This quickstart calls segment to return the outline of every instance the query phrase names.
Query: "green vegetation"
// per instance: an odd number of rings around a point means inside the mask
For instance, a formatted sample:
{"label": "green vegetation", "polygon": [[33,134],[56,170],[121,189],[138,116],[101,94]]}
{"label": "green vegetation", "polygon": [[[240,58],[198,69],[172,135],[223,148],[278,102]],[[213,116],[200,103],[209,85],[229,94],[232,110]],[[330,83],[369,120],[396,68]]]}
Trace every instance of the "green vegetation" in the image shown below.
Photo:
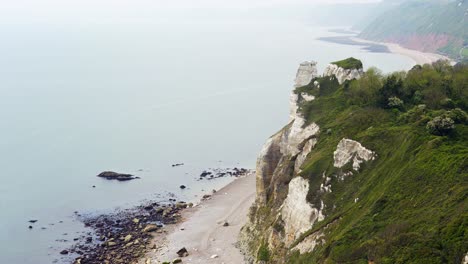
{"label": "green vegetation", "polygon": [[[309,180],[309,201],[314,204],[324,201],[325,218],[295,242],[294,246],[311,234],[320,231],[325,233],[324,244],[319,244],[313,252],[301,255],[297,250],[287,256],[287,263],[388,263],[460,263],[468,250],[468,120],[467,112],[468,96],[468,66],[458,65],[454,67],[442,62],[431,65],[417,66],[408,72],[395,73],[386,76],[376,69],[371,69],[359,80],[355,80],[339,85],[328,78],[318,78],[314,80],[320,83],[320,90],[312,84],[296,90],[316,95],[316,100],[300,104],[300,110],[309,123],[316,122],[325,133],[321,133],[316,146],[306,162],[300,175]],[[342,137],[359,141],[363,146],[376,152],[378,156],[376,160],[363,164],[359,172],[340,180],[336,177],[350,168],[333,168],[333,153]],[[319,192],[323,172],[331,179],[332,193]],[[270,252],[269,258],[274,260],[276,252]]]}
{"label": "green vegetation", "polygon": [[468,7],[468,1],[448,1],[426,0],[411,0],[398,4],[396,7],[390,8],[369,22],[360,35],[361,37],[380,41],[383,40],[397,42],[401,44],[410,44],[413,48],[416,44],[421,49],[428,51],[438,51],[454,58],[459,58],[462,49],[468,42],[468,20],[465,13]]}
{"label": "green vegetation", "polygon": [[342,68],[347,69],[359,69],[363,68],[363,65],[361,61],[352,57],[351,57],[344,60],[333,62],[332,63]]}
{"label": "green vegetation", "polygon": [[461,56],[465,57],[463,58],[468,58],[468,49],[467,47],[463,47],[465,48],[462,48],[460,52],[461,54]]}
{"label": "green vegetation", "polygon": [[268,249],[267,245],[266,245],[262,243],[258,251],[258,254],[257,259],[260,261],[266,261],[266,262],[270,260],[270,253]]}

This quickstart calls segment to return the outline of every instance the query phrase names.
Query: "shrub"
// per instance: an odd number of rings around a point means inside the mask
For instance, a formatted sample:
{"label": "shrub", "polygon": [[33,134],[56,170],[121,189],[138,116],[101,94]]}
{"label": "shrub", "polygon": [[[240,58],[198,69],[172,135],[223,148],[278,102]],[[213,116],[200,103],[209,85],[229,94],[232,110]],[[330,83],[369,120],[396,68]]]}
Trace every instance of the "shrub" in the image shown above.
{"label": "shrub", "polygon": [[403,106],[403,101],[397,97],[395,96],[388,98],[388,107],[392,108],[396,108],[401,109]]}
{"label": "shrub", "polygon": [[270,257],[270,253],[268,248],[263,242],[258,251],[257,258],[260,261],[265,261],[265,262],[269,261]]}
{"label": "shrub", "polygon": [[455,108],[447,113],[447,117],[451,118],[456,124],[465,124],[468,120],[468,115],[466,112],[459,108]]}
{"label": "shrub", "polygon": [[436,117],[427,123],[426,127],[428,131],[432,134],[441,136],[442,135],[446,135],[452,131],[455,127],[454,122],[451,118],[447,117],[440,116]]}
{"label": "shrub", "polygon": [[[421,104],[414,107],[405,113],[400,116],[399,115],[398,121],[402,122],[411,123],[421,120],[424,116],[426,112],[426,105],[422,104]],[[425,124],[428,122],[426,121],[424,124]]]}
{"label": "shrub", "polygon": [[446,109],[451,109],[455,107],[455,103],[452,99],[448,98],[446,98],[441,101],[441,106]]}

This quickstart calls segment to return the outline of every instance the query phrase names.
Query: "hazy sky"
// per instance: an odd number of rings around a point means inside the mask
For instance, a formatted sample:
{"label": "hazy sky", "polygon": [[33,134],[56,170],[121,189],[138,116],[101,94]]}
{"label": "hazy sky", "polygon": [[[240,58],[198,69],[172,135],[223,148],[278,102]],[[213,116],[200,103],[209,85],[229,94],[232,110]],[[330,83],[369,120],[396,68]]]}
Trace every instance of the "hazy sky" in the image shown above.
{"label": "hazy sky", "polygon": [[104,22],[109,23],[129,23],[138,20],[146,24],[145,18],[150,18],[154,22],[158,13],[162,16],[168,16],[165,12],[169,9],[173,10],[188,9],[214,9],[237,8],[244,9],[255,8],[311,6],[317,4],[360,3],[366,3],[379,2],[379,0],[0,0],[0,26],[4,27],[13,24],[23,24],[46,23],[52,24],[69,23],[81,24],[98,23]]}

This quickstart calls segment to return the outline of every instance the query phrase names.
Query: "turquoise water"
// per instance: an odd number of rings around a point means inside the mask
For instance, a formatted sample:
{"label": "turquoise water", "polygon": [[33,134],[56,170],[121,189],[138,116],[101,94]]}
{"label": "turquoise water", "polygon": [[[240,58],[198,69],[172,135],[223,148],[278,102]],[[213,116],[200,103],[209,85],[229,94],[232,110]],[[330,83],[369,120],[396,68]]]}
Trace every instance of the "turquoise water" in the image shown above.
{"label": "turquoise water", "polygon": [[[238,166],[254,168],[256,156],[264,141],[288,121],[288,98],[298,64],[305,60],[317,60],[321,72],[328,62],[353,56],[362,60],[366,67],[374,65],[386,72],[411,68],[413,63],[410,59],[394,54],[368,53],[355,46],[346,46],[318,41],[317,37],[337,35],[307,23],[307,16],[274,10],[260,10],[260,14],[245,10],[218,10],[216,16],[210,17],[211,10],[198,9],[187,15],[162,12],[133,23],[106,23],[65,25],[42,23],[1,24],[2,39],[0,46],[0,161],[0,263],[40,263],[63,262],[58,253],[85,229],[74,217],[73,212],[97,213],[130,207],[146,199],[159,199],[170,190],[185,199],[191,199],[203,189],[217,188],[231,179],[222,179],[208,184],[195,181],[197,177],[205,168]],[[134,173],[143,179],[124,183],[104,181],[94,176],[104,170]],[[39,219],[32,230],[27,229],[29,219]],[[179,191],[179,184],[189,185],[189,190]],[[187,164],[173,169],[170,165],[180,162]]]}

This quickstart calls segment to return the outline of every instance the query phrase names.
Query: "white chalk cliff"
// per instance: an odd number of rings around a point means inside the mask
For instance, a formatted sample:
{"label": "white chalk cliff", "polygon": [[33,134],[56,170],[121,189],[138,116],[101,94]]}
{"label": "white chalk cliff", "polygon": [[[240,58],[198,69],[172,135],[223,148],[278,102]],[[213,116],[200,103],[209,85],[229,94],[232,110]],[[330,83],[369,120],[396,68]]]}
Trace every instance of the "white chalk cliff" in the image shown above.
{"label": "white chalk cliff", "polygon": [[[323,201],[319,199],[315,205],[306,200],[310,192],[309,180],[298,175],[309,156],[314,150],[320,136],[320,127],[314,122],[308,123],[299,111],[299,106],[303,103],[315,100],[314,96],[305,92],[299,93],[292,91],[290,98],[290,121],[288,125],[267,140],[258,156],[256,166],[257,198],[254,208],[260,208],[275,203],[277,207],[271,206],[273,216],[284,228],[284,232],[279,232],[271,227],[267,230],[257,233],[260,228],[255,225],[264,220],[251,218],[241,233],[242,240],[247,243],[241,243],[241,248],[256,236],[264,237],[271,249],[283,246],[289,247],[305,232],[312,228],[314,224],[323,220],[325,205]],[[338,145],[335,161],[336,166],[342,166],[352,160],[358,167],[361,162],[371,159],[373,152],[366,149],[356,142],[346,140]],[[317,72],[316,62],[309,61],[301,63],[297,72],[294,85],[294,89],[308,85],[316,78],[320,77]],[[315,232],[296,245],[295,247],[302,252],[312,251],[316,245],[323,242],[323,232]],[[329,71],[325,74],[338,74],[337,79],[350,79],[354,76],[360,77],[360,72]],[[325,172],[320,192],[331,192],[331,178],[325,176]],[[320,89],[320,83],[315,80],[314,85],[315,89]]]}
{"label": "white chalk cliff", "polygon": [[347,80],[359,79],[364,73],[362,68],[358,69],[346,69],[342,68],[335,64],[329,64],[326,68],[324,72],[323,76],[327,77],[328,76],[335,76],[340,85],[341,84],[342,84]]}
{"label": "white chalk cliff", "polygon": [[288,194],[281,208],[281,217],[284,223],[285,233],[284,243],[288,246],[298,238],[303,233],[311,228],[315,222],[323,220],[323,215],[320,209],[314,208],[314,206],[308,202],[306,198],[309,190],[309,185],[308,181],[301,177],[295,177],[289,184],[289,189]]}

